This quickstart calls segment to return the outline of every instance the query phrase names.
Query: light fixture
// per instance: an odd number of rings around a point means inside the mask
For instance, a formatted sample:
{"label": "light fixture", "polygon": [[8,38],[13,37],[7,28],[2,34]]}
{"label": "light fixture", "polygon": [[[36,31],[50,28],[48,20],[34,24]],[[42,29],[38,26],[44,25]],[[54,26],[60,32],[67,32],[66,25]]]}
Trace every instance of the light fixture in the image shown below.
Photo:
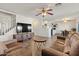
{"label": "light fixture", "polygon": [[17,29],[19,32],[22,32],[22,27],[23,26],[19,25],[18,24]]}
{"label": "light fixture", "polygon": [[64,18],[64,23],[68,22],[67,21],[67,18]]}
{"label": "light fixture", "polygon": [[47,27],[48,25],[48,21],[44,21],[43,24],[43,26]]}
{"label": "light fixture", "polygon": [[37,16],[42,15],[43,19],[43,25],[41,26],[46,27],[48,26],[48,21],[47,21],[44,19],[46,15],[52,15],[54,14],[50,12],[54,9],[52,9],[48,7],[47,8],[43,7],[44,8],[38,9],[41,11],[37,14],[35,15]]}
{"label": "light fixture", "polygon": [[64,20],[64,23],[68,22],[66,21],[68,20]]}
{"label": "light fixture", "polygon": [[38,9],[40,10],[38,14],[35,15],[37,16],[42,15],[42,17],[43,17],[47,15],[52,15],[54,14],[50,12],[54,9],[48,8],[43,7],[43,8]]}
{"label": "light fixture", "polygon": [[64,20],[65,29],[66,31],[66,27],[68,18],[65,17]]}
{"label": "light fixture", "polygon": [[28,26],[28,30],[31,30],[31,26]]}

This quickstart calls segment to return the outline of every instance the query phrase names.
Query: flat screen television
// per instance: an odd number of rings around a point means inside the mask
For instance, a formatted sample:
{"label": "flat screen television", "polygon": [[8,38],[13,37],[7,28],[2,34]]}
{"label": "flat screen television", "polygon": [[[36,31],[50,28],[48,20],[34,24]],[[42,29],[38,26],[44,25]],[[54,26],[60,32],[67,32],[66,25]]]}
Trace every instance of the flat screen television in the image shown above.
{"label": "flat screen television", "polygon": [[31,24],[23,23],[17,23],[17,25],[16,29],[17,33],[22,32],[31,32],[32,31],[31,26]]}

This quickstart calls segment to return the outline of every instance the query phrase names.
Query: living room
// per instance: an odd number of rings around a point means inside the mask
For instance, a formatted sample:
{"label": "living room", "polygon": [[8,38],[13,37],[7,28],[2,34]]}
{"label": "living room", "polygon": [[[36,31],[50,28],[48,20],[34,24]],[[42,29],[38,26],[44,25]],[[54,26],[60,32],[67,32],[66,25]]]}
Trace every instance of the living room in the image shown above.
{"label": "living room", "polygon": [[[79,19],[78,21],[79,16],[78,11],[79,13],[78,5],[79,7],[79,3],[70,3],[72,4],[68,3],[28,3],[30,4],[26,3],[2,3],[2,4],[0,3],[0,32],[0,55],[11,56],[44,56],[42,55],[47,56],[52,55],[53,57],[53,53],[57,53],[55,55],[59,56],[62,55],[66,55],[70,56],[69,55],[62,52],[60,50],[65,49],[63,48],[65,43],[61,42],[66,40],[63,39],[66,39],[68,33],[71,32],[71,29],[76,29],[77,34],[79,30]],[[54,43],[58,43],[57,45]],[[57,48],[58,50],[56,50]],[[53,49],[54,48],[56,49]],[[53,51],[55,52],[52,52]]]}

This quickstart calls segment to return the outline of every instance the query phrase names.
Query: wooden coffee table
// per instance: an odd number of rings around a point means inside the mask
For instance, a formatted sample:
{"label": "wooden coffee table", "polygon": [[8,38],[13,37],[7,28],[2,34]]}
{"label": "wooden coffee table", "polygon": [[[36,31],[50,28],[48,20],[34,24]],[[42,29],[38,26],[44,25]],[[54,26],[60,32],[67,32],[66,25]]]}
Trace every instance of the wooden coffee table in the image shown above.
{"label": "wooden coffee table", "polygon": [[35,55],[40,56],[41,56],[42,49],[44,48],[47,40],[46,39],[42,37],[36,36],[34,39],[34,46],[36,51]]}

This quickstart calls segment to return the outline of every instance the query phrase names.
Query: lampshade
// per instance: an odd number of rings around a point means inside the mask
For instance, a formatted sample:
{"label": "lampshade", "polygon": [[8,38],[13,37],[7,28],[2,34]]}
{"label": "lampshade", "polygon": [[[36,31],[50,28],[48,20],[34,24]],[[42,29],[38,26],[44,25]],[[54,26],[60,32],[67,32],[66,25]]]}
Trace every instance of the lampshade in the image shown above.
{"label": "lampshade", "polygon": [[31,26],[28,26],[28,29],[31,30]]}
{"label": "lampshade", "polygon": [[20,25],[18,26],[17,27],[18,31],[22,31],[22,26]]}

